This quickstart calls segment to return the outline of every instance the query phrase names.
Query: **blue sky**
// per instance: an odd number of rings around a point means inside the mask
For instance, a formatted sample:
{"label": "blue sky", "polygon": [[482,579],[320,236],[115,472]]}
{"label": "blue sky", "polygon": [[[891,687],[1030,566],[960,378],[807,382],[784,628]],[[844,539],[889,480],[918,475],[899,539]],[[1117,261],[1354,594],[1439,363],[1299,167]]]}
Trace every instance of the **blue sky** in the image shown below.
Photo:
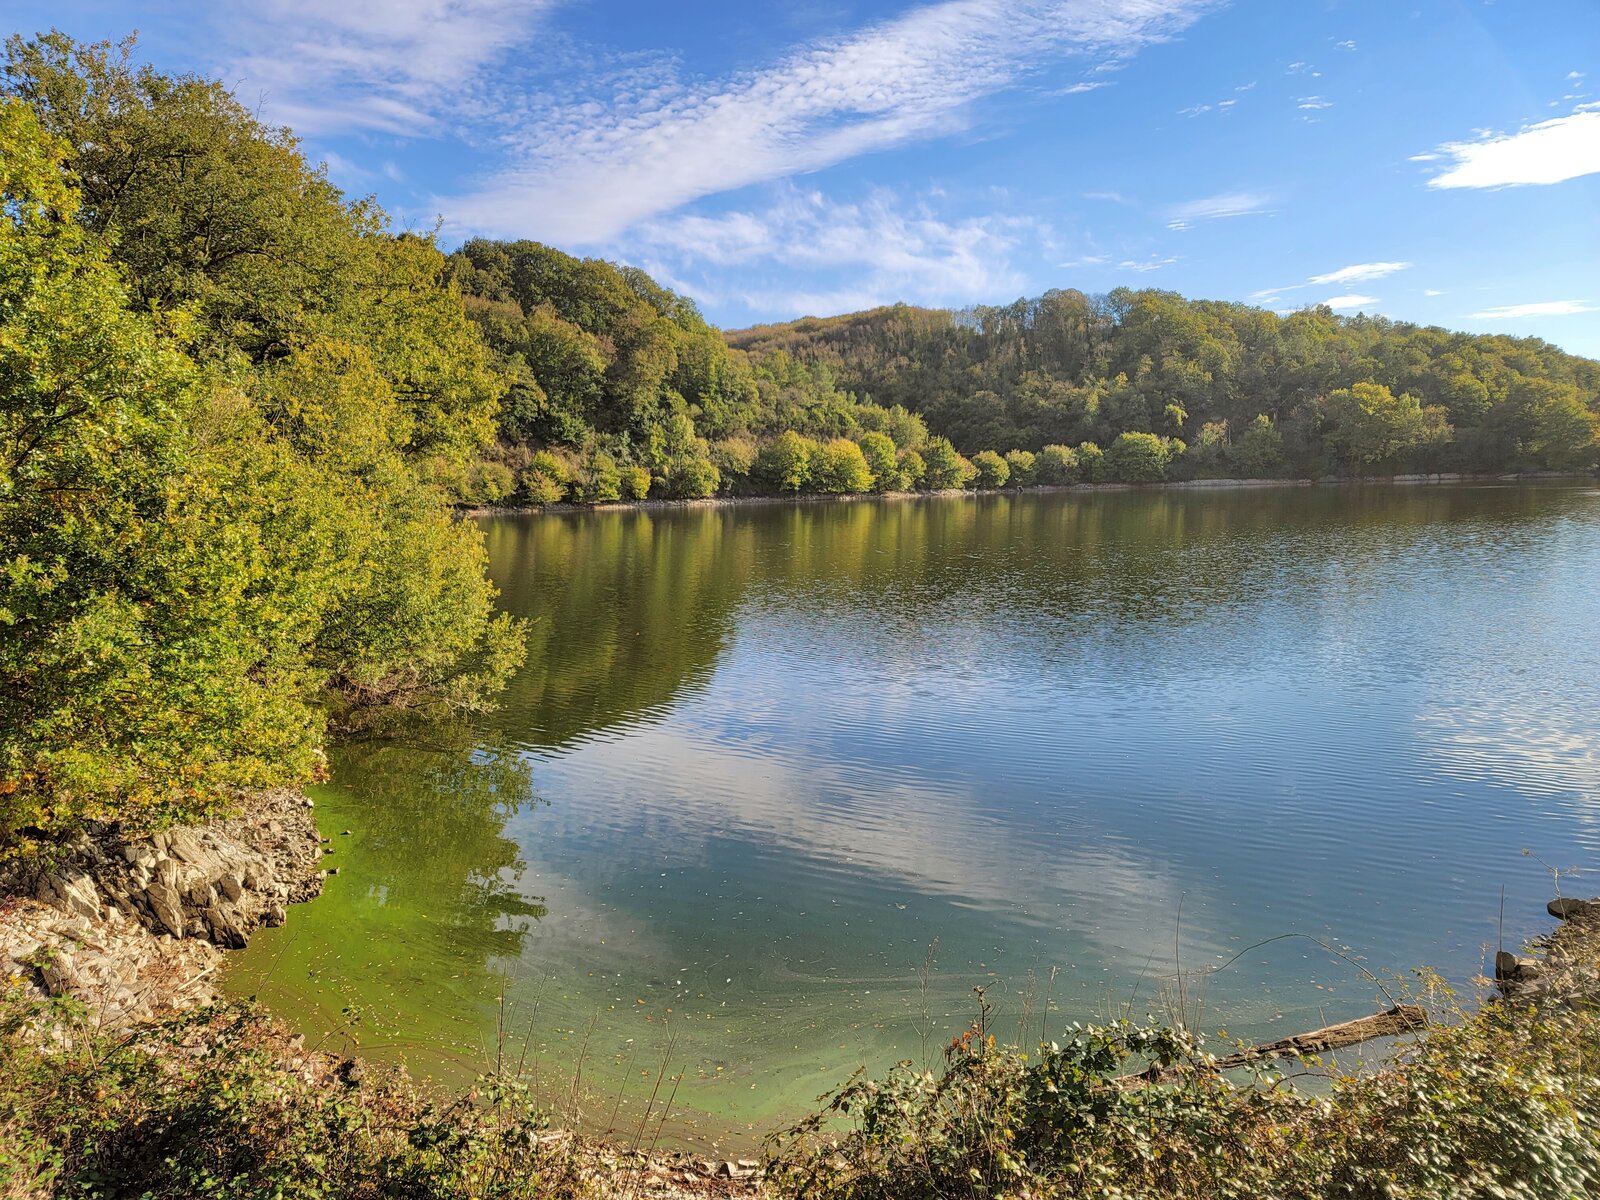
{"label": "blue sky", "polygon": [[141,33],[142,53],[163,68],[218,74],[268,119],[292,125],[347,191],[375,194],[401,225],[442,226],[447,243],[475,234],[530,238],[639,265],[695,298],[724,327],[901,301],[931,304],[999,303],[1055,287],[1149,286],[1289,310],[1309,302],[1462,329],[1536,335],[1574,351],[1600,357],[1600,5],[1594,0],[792,0],[663,4],[638,0],[260,0],[247,4],[19,0],[9,25],[25,33],[55,25],[81,39]]}

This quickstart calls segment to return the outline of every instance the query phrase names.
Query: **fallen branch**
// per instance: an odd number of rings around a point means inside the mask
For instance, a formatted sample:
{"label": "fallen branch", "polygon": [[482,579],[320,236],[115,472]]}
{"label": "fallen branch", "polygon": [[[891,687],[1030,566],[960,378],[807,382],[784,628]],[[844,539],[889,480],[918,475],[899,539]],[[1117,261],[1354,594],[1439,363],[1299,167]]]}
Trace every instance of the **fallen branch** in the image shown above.
{"label": "fallen branch", "polygon": [[1197,1070],[1223,1072],[1274,1059],[1309,1056],[1383,1037],[1396,1036],[1424,1029],[1428,1023],[1426,1011],[1421,1006],[1401,1004],[1384,1012],[1251,1047],[1239,1052],[1194,1063],[1165,1068],[1153,1068],[1137,1074],[1119,1077],[1117,1082],[1122,1088],[1162,1082]]}

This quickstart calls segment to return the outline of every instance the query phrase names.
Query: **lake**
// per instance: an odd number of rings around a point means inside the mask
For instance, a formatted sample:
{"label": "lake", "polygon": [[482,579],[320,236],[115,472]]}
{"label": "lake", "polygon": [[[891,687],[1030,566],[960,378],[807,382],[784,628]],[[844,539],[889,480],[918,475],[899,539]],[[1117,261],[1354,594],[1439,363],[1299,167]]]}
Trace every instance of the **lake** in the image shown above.
{"label": "lake", "polygon": [[[1002,1034],[1032,1040],[1071,1021],[1171,1012],[1179,964],[1191,1021],[1250,1040],[1300,1032],[1387,1003],[1359,967],[1384,977],[1428,964],[1464,985],[1494,951],[1543,929],[1557,871],[1600,863],[1600,493],[1591,483],[1064,492],[510,516],[483,522],[504,607],[530,619],[530,657],[499,711],[470,728],[442,727],[341,747],[317,807],[340,869],[322,896],[232,959],[228,983],[301,1026],[316,1044],[404,1060],[420,1076],[465,1083],[501,1052],[528,1057],[551,1103],[566,1103],[576,1062],[589,1125],[627,1127],[663,1071],[684,1076],[673,1097],[668,1138],[742,1147],[859,1067],[930,1058],[974,1016],[973,986],[985,986]],[[1562,875],[1567,894],[1600,889]]]}

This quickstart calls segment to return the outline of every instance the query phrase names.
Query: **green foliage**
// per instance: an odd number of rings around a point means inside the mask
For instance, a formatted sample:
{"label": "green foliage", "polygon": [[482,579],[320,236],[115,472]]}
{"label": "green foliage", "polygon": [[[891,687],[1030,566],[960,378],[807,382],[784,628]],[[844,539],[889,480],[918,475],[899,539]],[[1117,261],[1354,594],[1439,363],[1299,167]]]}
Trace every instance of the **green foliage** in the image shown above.
{"label": "green foliage", "polygon": [[907,489],[919,487],[924,483],[927,469],[923,455],[917,451],[908,449],[900,451],[897,457],[897,463],[900,486]]}
{"label": "green foliage", "polygon": [[878,431],[869,431],[859,437],[859,445],[871,475],[871,489],[879,492],[901,490],[906,486],[900,468],[895,443],[889,435]]}
{"label": "green foliage", "polygon": [[429,239],[387,233],[377,209],[343,201],[285,133],[264,128],[218,84],[131,67],[127,54],[54,36],[8,42],[0,106],[0,548],[0,854],[70,831],[85,819],[117,820],[132,828],[202,818],[244,790],[312,778],[329,713],[354,724],[371,705],[481,708],[522,657],[521,628],[496,614],[478,532],[451,519],[436,479],[484,503],[508,498],[514,476],[503,461],[467,459],[484,442],[502,385]]}
{"label": "green foliage", "polygon": [[709,498],[715,494],[721,482],[720,472],[711,460],[698,454],[685,454],[672,459],[664,473],[665,495],[675,499],[694,499]]}
{"label": "green foliage", "polygon": [[752,473],[756,465],[758,450],[753,441],[746,437],[723,438],[710,447],[710,460],[720,473],[722,489],[742,495],[750,489]]}
{"label": "green foliage", "polygon": [[1051,485],[1069,485],[1078,482],[1080,467],[1077,453],[1071,446],[1059,445],[1047,445],[1038,453],[1036,464],[1036,474],[1039,482]]}
{"label": "green foliage", "polygon": [[1076,448],[1076,457],[1079,474],[1083,482],[1096,483],[1104,482],[1108,476],[1105,460],[1105,452],[1094,442],[1084,442]]}
{"label": "green foliage", "polygon": [[983,450],[972,456],[971,463],[976,471],[975,486],[994,488],[1005,486],[1010,477],[1010,468],[1005,458],[991,450]]}
{"label": "green foliage", "polygon": [[[1169,292],[1117,290],[1101,297],[1060,290],[1009,305],[953,311],[894,307],[733,332],[728,340],[761,365],[780,359],[829,380],[831,387],[909,409],[963,452],[1010,445],[1037,452],[1047,445],[1110,444],[1125,431],[1174,436],[1225,423],[1234,455],[1201,456],[1196,468],[1209,473],[1244,471],[1236,457],[1255,418],[1264,414],[1282,437],[1282,463],[1264,444],[1248,474],[1319,474],[1329,470],[1500,470],[1538,467],[1582,469],[1595,461],[1591,420],[1600,410],[1600,363],[1568,355],[1539,340],[1463,334],[1311,308],[1283,317],[1247,305],[1185,300]],[[1371,435],[1362,413],[1352,443],[1324,414],[1324,398],[1360,384],[1387,388],[1394,397],[1414,396],[1419,413],[1399,412],[1400,436]]]}
{"label": "green foliage", "polygon": [[857,493],[872,490],[874,475],[860,445],[847,438],[841,437],[832,439],[814,454],[811,467],[812,486],[818,491],[826,493]]}
{"label": "green foliage", "polygon": [[1175,457],[1183,453],[1184,445],[1181,441],[1143,432],[1125,432],[1119,435],[1105,454],[1104,467],[1112,481],[1127,483],[1157,482],[1166,478],[1167,472]]}
{"label": "green foliage", "polygon": [[1381,463],[1395,464],[1404,453],[1420,446],[1443,444],[1451,433],[1443,407],[1425,408],[1417,397],[1407,393],[1396,397],[1387,386],[1364,382],[1328,393],[1321,406],[1326,426],[1323,439],[1336,459],[1348,469],[1356,472]]}
{"label": "green foliage", "polygon": [[799,492],[812,483],[812,458],[817,449],[815,444],[792,430],[787,430],[759,452],[753,475],[767,487],[779,492]]}
{"label": "green foliage", "polygon": [[[0,1002],[0,1136],[0,1188],[10,1195],[206,1197],[299,1200],[400,1196],[427,1200],[573,1200],[589,1192],[569,1140],[547,1138],[552,1117],[532,1100],[527,1084],[506,1075],[485,1077],[471,1094],[443,1107],[430,1104],[399,1077],[367,1069],[372,1078],[316,1076],[328,1067],[288,1044],[285,1036],[249,1006],[208,1009],[114,1038],[61,1010],[30,1014],[13,995]],[[63,1021],[67,1040],[48,1049],[29,1044],[16,1028],[22,1020],[42,1015]]]}
{"label": "green foliage", "polygon": [[621,468],[621,495],[624,500],[641,501],[647,498],[652,484],[652,478],[649,471],[641,466],[629,466]]}
{"label": "green foliage", "polygon": [[959,455],[950,441],[941,437],[932,437],[921,452],[925,461],[924,484],[929,490],[942,490],[964,487],[975,473],[971,471],[972,465]]}
{"label": "green foliage", "polygon": [[1236,468],[1243,476],[1268,478],[1280,476],[1288,466],[1283,436],[1271,418],[1265,414],[1258,414],[1237,440],[1233,456]]}
{"label": "green foliage", "polygon": [[1031,452],[1023,450],[1012,450],[1005,455],[1005,461],[1009,471],[1009,480],[1012,486],[1017,487],[1027,486],[1036,482],[1038,463],[1037,456]]}

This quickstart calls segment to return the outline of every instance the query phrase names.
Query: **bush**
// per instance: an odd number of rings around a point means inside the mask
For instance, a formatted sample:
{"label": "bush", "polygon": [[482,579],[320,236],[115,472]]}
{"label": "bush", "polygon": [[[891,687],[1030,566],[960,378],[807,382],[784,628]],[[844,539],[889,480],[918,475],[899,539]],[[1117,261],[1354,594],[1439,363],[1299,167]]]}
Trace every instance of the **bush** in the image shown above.
{"label": "bush", "polygon": [[982,450],[973,456],[971,462],[975,470],[975,484],[980,487],[995,488],[1004,486],[1010,477],[1010,468],[1006,460],[993,450]]}
{"label": "bush", "polygon": [[604,451],[596,451],[586,462],[580,473],[577,485],[574,489],[574,499],[590,504],[612,503],[620,499],[622,482],[621,474],[614,458]]}
{"label": "bush", "polygon": [[1104,482],[1107,477],[1104,451],[1094,442],[1084,442],[1077,447],[1076,454],[1080,476],[1085,482],[1092,483]]}
{"label": "bush", "polygon": [[775,491],[799,492],[812,483],[811,465],[813,454],[817,448],[815,443],[791,430],[783,433],[759,452],[754,469],[754,476],[767,487]]}
{"label": "bush", "polygon": [[726,438],[713,443],[710,449],[710,460],[720,473],[722,490],[738,494],[746,491],[756,462],[758,453],[754,444],[745,438]]}
{"label": "bush", "polygon": [[648,496],[652,483],[652,476],[644,466],[633,465],[621,468],[620,473],[622,499],[630,501],[644,501]]}
{"label": "bush", "polygon": [[1150,433],[1129,431],[1120,434],[1106,453],[1105,464],[1107,472],[1114,481],[1126,483],[1158,482],[1166,478],[1168,470],[1174,460],[1184,449],[1183,442]]}
{"label": "bush", "polygon": [[1040,483],[1055,485],[1067,485],[1078,482],[1079,474],[1079,462],[1077,453],[1068,445],[1046,445],[1037,457],[1037,477]]}
{"label": "bush", "polygon": [[916,488],[923,483],[926,473],[926,466],[923,456],[915,450],[908,449],[900,452],[897,459],[899,486],[904,489]]}
{"label": "bush", "polygon": [[929,490],[943,490],[965,486],[968,477],[967,470],[970,466],[962,456],[958,454],[949,440],[942,437],[932,437],[928,442],[923,452],[925,467],[924,481]]}
{"label": "bush", "polygon": [[1037,473],[1037,458],[1032,452],[1021,450],[1013,450],[1004,457],[1010,472],[1010,481],[1013,487],[1028,486],[1035,482]]}
{"label": "bush", "polygon": [[519,491],[527,503],[540,506],[552,505],[561,502],[566,496],[566,484],[541,470],[534,469],[524,472],[519,478]]}
{"label": "bush", "polygon": [[860,437],[859,445],[872,477],[871,489],[879,492],[899,490],[905,486],[900,471],[894,442],[887,434],[880,432],[867,432]]}
{"label": "bush", "polygon": [[1265,414],[1259,414],[1239,438],[1234,453],[1235,462],[1247,476],[1271,478],[1283,474],[1288,466],[1283,437],[1272,418]]}
{"label": "bush", "polygon": [[874,483],[874,476],[860,445],[847,438],[840,437],[832,440],[818,451],[812,461],[812,484],[815,489],[822,492],[840,494],[858,493],[870,490]]}
{"label": "bush", "polygon": [[664,478],[666,496],[677,499],[699,499],[714,496],[722,479],[719,470],[709,459],[685,454],[669,462]]}

